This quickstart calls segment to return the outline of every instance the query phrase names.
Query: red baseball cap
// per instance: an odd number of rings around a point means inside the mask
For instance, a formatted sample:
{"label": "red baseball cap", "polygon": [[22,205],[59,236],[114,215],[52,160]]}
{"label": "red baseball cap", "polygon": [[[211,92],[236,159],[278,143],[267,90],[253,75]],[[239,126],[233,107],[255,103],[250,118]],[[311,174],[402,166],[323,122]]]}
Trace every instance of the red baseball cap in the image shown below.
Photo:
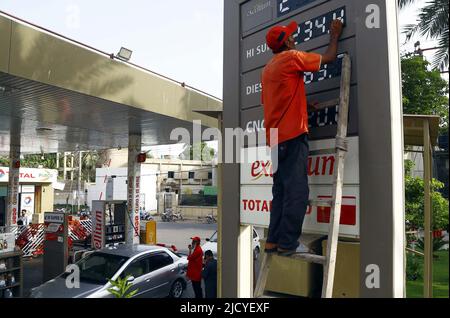
{"label": "red baseball cap", "polygon": [[199,242],[202,240],[198,237],[192,237],[191,240]]}
{"label": "red baseball cap", "polygon": [[298,24],[294,21],[287,26],[275,26],[271,28],[268,32],[266,36],[266,41],[268,45],[271,49],[275,51],[281,48],[284,43],[288,38],[290,36],[295,33],[298,29]]}

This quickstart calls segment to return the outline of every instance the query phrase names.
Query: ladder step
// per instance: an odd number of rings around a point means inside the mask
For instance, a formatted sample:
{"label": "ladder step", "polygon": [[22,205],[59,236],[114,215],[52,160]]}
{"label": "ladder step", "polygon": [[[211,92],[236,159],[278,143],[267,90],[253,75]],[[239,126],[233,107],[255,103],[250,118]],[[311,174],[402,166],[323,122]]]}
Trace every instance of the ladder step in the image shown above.
{"label": "ladder step", "polygon": [[333,203],[333,201],[331,200],[310,200],[309,202],[309,206],[313,206],[328,207],[332,207]]}
{"label": "ladder step", "polygon": [[308,253],[297,253],[290,256],[289,257],[291,258],[303,260],[310,263],[314,263],[324,265],[326,264],[327,259],[325,256]]}
{"label": "ladder step", "polygon": [[326,108],[338,106],[340,103],[340,98],[336,98],[331,100],[319,103],[314,107],[318,110],[316,111],[321,110]]}

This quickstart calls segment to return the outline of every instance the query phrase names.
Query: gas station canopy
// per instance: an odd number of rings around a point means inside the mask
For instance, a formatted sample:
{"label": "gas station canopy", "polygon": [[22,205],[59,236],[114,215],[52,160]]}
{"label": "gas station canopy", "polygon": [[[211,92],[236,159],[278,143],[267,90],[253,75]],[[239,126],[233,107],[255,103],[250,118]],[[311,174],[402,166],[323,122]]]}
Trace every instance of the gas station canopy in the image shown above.
{"label": "gas station canopy", "polygon": [[128,147],[128,134],[141,134],[143,146],[175,143],[169,139],[173,128],[182,127],[192,131],[192,120],[202,120],[202,127],[217,127],[217,120],[193,111],[200,110],[204,112],[215,111],[223,107],[220,100],[202,92],[192,89],[159,75],[113,58],[106,54],[18,20],[0,12],[0,153],[8,153],[11,141],[20,142],[22,153],[58,152],[80,150],[95,150]]}

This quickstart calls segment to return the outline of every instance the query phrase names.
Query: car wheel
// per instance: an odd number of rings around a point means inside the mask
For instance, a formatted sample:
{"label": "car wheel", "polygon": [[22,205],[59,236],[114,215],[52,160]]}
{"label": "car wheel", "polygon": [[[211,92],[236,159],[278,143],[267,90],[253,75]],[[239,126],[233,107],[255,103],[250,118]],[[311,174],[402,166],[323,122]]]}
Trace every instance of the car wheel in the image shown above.
{"label": "car wheel", "polygon": [[169,296],[171,298],[175,298],[177,299],[182,297],[184,290],[184,285],[182,281],[180,280],[178,280],[174,282],[171,288]]}

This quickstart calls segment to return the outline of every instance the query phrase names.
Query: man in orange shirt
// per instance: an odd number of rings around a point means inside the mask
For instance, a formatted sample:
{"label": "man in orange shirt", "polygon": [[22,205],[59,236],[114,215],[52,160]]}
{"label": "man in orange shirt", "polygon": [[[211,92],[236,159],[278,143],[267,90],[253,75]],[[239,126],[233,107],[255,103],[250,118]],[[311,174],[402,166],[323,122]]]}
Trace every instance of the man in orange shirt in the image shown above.
{"label": "man in orange shirt", "polygon": [[262,100],[264,111],[267,145],[271,147],[274,173],[273,197],[268,236],[265,251],[269,253],[277,252],[282,255],[287,256],[294,254],[299,246],[298,240],[301,234],[304,217],[307,209],[309,198],[309,191],[307,169],[307,163],[309,151],[308,140],[308,110],[314,110],[313,106],[307,105],[304,80],[304,72],[316,72],[320,70],[322,64],[327,64],[336,61],[338,42],[343,26],[341,20],[335,20],[331,23],[330,32],[330,44],[325,54],[308,53],[296,50],[295,41],[293,35],[298,29],[297,23],[293,22],[286,26],[276,26],[270,29],[266,37],[268,46],[272,49],[274,56],[264,68],[262,76]]}

